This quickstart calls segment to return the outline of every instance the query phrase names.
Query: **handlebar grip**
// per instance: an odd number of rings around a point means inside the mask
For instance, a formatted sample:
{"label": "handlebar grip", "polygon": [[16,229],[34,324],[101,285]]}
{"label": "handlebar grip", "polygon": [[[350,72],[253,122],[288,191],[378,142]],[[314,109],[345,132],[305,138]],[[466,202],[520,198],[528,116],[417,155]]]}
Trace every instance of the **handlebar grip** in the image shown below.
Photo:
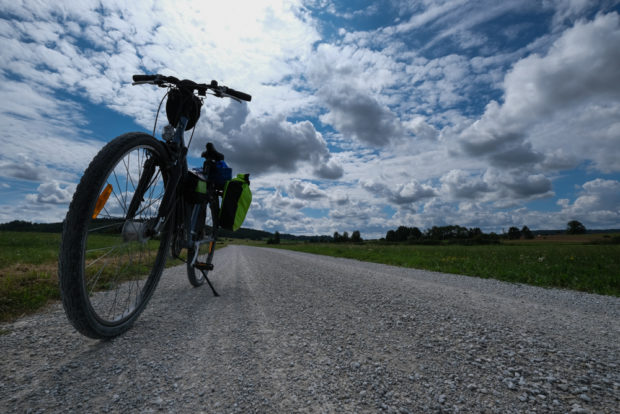
{"label": "handlebar grip", "polygon": [[227,94],[239,99],[250,102],[252,98],[252,96],[243,92],[237,91],[233,89],[229,88],[227,88],[226,93]]}
{"label": "handlebar grip", "polygon": [[157,77],[157,75],[143,75],[135,74],[137,75],[133,75],[133,81],[136,82],[143,82],[155,80]]}

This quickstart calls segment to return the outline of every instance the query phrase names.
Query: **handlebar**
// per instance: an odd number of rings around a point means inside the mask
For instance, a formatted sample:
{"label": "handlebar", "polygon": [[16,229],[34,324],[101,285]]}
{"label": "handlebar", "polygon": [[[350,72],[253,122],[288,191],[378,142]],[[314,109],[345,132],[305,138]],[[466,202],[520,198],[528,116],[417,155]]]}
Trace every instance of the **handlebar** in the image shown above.
{"label": "handlebar", "polygon": [[192,91],[196,90],[200,96],[205,96],[208,90],[212,91],[213,95],[220,98],[227,97],[240,101],[251,101],[252,97],[249,94],[232,89],[222,85],[219,85],[217,81],[212,80],[210,84],[199,84],[190,80],[180,80],[176,77],[157,74],[153,75],[141,74],[133,75],[133,85],[144,84],[153,84],[162,87],[174,86],[183,89]]}

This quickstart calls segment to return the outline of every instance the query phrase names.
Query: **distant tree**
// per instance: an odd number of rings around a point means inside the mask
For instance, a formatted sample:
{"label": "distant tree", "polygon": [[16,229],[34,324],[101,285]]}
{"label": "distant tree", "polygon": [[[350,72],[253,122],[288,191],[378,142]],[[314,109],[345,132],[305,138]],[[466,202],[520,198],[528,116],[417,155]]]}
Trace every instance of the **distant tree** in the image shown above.
{"label": "distant tree", "polygon": [[396,234],[394,230],[389,230],[386,234],[385,240],[389,242],[393,242],[397,241],[396,236]]}
{"label": "distant tree", "polygon": [[337,243],[341,241],[341,237],[339,233],[339,232],[336,231],[335,233],[334,231],[333,240],[336,244]]}
{"label": "distant tree", "polygon": [[399,226],[396,231],[396,241],[406,241],[409,235],[410,231],[408,227],[404,226]]}
{"label": "distant tree", "polygon": [[278,231],[277,231],[273,234],[275,235],[267,240],[267,244],[280,244],[280,235]]}
{"label": "distant tree", "polygon": [[425,235],[428,239],[435,240],[439,240],[443,239],[443,234],[440,228],[441,227],[434,226],[431,228],[426,230]]}
{"label": "distant tree", "polygon": [[467,228],[456,225],[450,225],[446,226],[434,226],[426,231],[427,238],[434,240],[466,239],[469,237],[469,231]]}
{"label": "distant tree", "polygon": [[348,232],[345,231],[342,236],[341,239],[342,242],[349,242],[349,236]]}
{"label": "distant tree", "polygon": [[569,234],[585,234],[586,232],[586,228],[583,224],[576,220],[572,220],[567,223],[566,233]]}
{"label": "distant tree", "polygon": [[516,227],[510,227],[507,235],[508,237],[508,239],[513,240],[520,239],[521,235],[521,231]]}
{"label": "distant tree", "polygon": [[468,231],[468,237],[471,238],[481,237],[483,233],[482,232],[480,228],[476,227],[477,228],[470,228]]}
{"label": "distant tree", "polygon": [[413,228],[409,228],[409,231],[408,240],[414,239],[412,240],[417,240],[421,239],[423,235],[421,231],[420,231],[418,227],[411,227]]}
{"label": "distant tree", "polygon": [[362,241],[361,235],[359,231],[357,230],[353,232],[351,236],[351,241],[357,243]]}
{"label": "distant tree", "polygon": [[524,225],[521,231],[522,236],[526,239],[533,239],[534,237],[534,236],[532,232],[528,227]]}

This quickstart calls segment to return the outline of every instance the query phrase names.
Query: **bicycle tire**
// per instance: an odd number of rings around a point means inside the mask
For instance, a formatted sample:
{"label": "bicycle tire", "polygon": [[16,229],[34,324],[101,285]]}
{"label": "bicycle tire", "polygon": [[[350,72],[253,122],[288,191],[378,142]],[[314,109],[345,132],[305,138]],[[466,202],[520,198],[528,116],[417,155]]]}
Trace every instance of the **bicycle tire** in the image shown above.
{"label": "bicycle tire", "polygon": [[[129,329],[147,305],[157,285],[166,262],[171,235],[167,224],[157,237],[143,237],[141,229],[146,228],[144,223],[155,218],[162,198],[165,193],[168,176],[165,166],[169,161],[164,143],[145,133],[127,133],[116,138],[103,147],[91,162],[78,184],[65,219],[59,256],[59,284],[63,305],[68,319],[77,330],[88,337],[99,339],[109,338],[120,335]],[[102,198],[106,199],[100,213],[95,214],[96,205],[101,203]],[[136,188],[143,188],[143,194],[136,194]],[[103,195],[110,188],[109,199]],[[128,211],[130,204],[134,210],[133,215]]]}
{"label": "bicycle tire", "polygon": [[[207,250],[207,254],[199,254],[197,259],[209,266],[212,264],[217,238],[217,230],[216,213],[217,209],[214,209],[211,203],[208,203],[209,208],[205,207],[204,211],[205,215],[203,219],[206,223],[204,230],[204,237],[213,240],[206,244]],[[187,266],[187,274],[190,284],[195,287],[201,286],[205,283],[209,270],[199,270],[192,266],[191,261],[195,252],[194,248],[190,247],[188,250],[186,268]]]}

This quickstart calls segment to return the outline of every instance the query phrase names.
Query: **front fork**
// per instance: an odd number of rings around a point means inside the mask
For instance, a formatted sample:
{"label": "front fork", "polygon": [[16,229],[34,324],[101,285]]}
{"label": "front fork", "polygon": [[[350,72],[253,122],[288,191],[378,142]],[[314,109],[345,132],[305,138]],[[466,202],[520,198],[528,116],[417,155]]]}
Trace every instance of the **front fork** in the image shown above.
{"label": "front fork", "polygon": [[127,240],[133,240],[146,241],[150,238],[159,234],[164,228],[173,214],[177,198],[183,194],[177,194],[177,188],[187,170],[187,163],[186,159],[187,149],[184,144],[183,133],[188,120],[182,116],[180,121],[171,140],[166,142],[170,161],[162,167],[166,169],[167,173],[163,178],[166,185],[166,190],[158,210],[158,216],[143,223],[134,220],[135,216],[139,213],[138,208],[144,200],[144,196],[150,185],[159,162],[152,157],[146,160],[138,185],[131,201],[125,217],[126,222],[123,231],[123,237]]}

